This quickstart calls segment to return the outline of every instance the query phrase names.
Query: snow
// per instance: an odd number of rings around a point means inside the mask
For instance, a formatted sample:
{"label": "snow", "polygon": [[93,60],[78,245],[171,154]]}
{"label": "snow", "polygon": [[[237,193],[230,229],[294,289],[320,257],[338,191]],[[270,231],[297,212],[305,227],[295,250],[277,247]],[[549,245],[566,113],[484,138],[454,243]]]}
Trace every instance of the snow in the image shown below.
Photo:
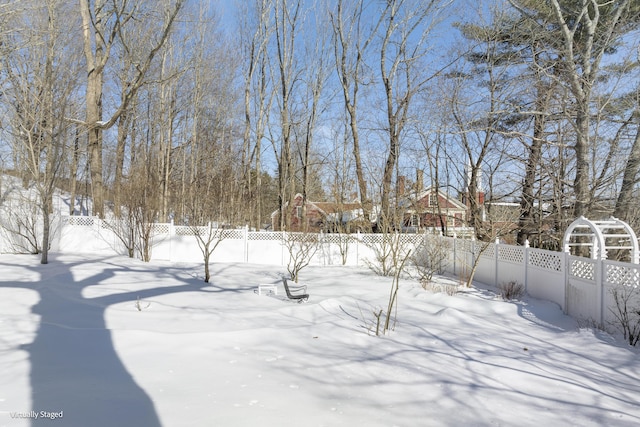
{"label": "snow", "polygon": [[[157,261],[146,263],[118,256],[103,258],[75,255],[53,255],[48,265],[40,265],[38,256],[0,254],[0,426],[389,426],[511,426],[575,425],[580,426],[634,426],[640,424],[640,361],[637,350],[597,330],[581,328],[554,304],[525,297],[523,302],[506,302],[481,285],[454,296],[427,292],[409,278],[401,281],[396,329],[382,338],[372,335],[374,311],[386,306],[392,281],[360,267],[309,267],[300,273],[312,298],[302,305],[286,300],[281,284],[277,295],[257,295],[257,284],[277,282],[283,267],[234,263],[213,263],[212,284],[202,282],[202,263],[179,264]],[[454,281],[450,278],[438,277],[439,282]]]}

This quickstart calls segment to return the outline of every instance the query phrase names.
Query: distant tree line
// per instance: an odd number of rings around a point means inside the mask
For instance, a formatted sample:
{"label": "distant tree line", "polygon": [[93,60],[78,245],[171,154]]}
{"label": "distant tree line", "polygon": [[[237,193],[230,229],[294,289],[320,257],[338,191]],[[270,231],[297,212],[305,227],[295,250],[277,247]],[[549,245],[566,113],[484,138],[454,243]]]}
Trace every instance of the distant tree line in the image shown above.
{"label": "distant tree line", "polygon": [[[495,239],[484,221],[478,193],[482,187],[488,202],[506,201],[520,203],[517,240],[553,249],[572,218],[614,215],[639,228],[638,181],[640,166],[640,3],[630,0],[509,0],[502,2],[472,2],[439,0],[390,0],[382,2],[359,0],[251,0],[239,3],[235,12],[193,0],[9,0],[0,5],[0,167],[38,191],[44,224],[50,223],[52,193],[59,187],[79,202],[68,207],[70,215],[85,212],[103,217],[141,216],[146,221],[264,227],[271,222],[271,213],[279,210],[279,228],[287,229],[290,216],[283,213],[298,192],[305,200],[362,203],[364,222],[384,231],[398,229],[403,219],[397,184],[420,169],[430,184],[450,194],[464,195],[471,208],[470,222],[480,239]],[[423,183],[408,183],[406,188],[421,189]]]}

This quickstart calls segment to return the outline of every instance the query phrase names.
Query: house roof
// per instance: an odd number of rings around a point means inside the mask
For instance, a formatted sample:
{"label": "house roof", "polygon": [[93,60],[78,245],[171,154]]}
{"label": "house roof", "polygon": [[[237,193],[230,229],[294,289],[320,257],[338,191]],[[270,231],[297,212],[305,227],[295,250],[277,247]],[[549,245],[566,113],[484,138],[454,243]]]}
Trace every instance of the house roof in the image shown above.
{"label": "house roof", "polygon": [[[306,203],[308,208],[310,207],[314,208],[322,214],[327,215],[356,211],[361,209],[361,203],[348,203],[326,202],[313,202],[307,199]],[[293,200],[302,200],[302,196],[299,192],[294,196]],[[272,217],[279,214],[279,210],[275,210],[271,215]],[[288,207],[288,201],[287,204]]]}
{"label": "house roof", "polygon": [[[408,194],[403,201],[406,207],[410,207],[410,206],[434,193],[436,190],[434,186],[430,186],[415,194]],[[439,189],[437,192],[439,196],[447,200],[447,202],[453,205],[453,209],[467,210],[467,206],[460,201],[444,192]]]}
{"label": "house roof", "polygon": [[325,202],[312,202],[317,208],[326,214],[338,213],[347,212],[353,211],[361,209],[360,203],[347,203]]}

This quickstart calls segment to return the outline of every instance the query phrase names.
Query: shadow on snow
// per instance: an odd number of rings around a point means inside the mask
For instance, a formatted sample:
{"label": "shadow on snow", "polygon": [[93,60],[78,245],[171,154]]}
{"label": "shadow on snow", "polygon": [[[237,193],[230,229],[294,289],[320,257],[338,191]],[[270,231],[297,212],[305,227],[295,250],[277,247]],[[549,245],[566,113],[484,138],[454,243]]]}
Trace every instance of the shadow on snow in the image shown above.
{"label": "shadow on snow", "polygon": [[[107,327],[105,321],[105,311],[110,305],[146,298],[180,292],[201,291],[211,285],[191,279],[179,278],[176,274],[166,273],[178,281],[178,285],[152,288],[93,298],[83,298],[83,289],[100,284],[120,271],[126,272],[127,268],[114,265],[99,270],[80,280],[74,279],[72,268],[80,268],[89,261],[66,262],[53,259],[46,265],[32,265],[26,268],[39,274],[40,278],[37,282],[0,282],[0,287],[29,289],[39,292],[40,301],[32,308],[32,313],[40,316],[39,327],[32,343],[20,347],[29,353],[32,398],[31,411],[63,412],[63,420],[34,419],[31,425],[41,427],[50,424],[73,426],[143,426],[148,427],[161,426],[153,401],[137,383],[132,375],[122,363],[115,349],[111,331]],[[16,412],[27,409],[15,408]]]}

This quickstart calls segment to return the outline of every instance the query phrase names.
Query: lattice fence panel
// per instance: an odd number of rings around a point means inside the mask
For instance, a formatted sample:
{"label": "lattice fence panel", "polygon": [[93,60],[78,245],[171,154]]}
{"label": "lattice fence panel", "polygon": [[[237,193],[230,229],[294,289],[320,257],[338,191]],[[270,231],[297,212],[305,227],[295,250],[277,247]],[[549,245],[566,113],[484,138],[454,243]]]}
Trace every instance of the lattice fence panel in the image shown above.
{"label": "lattice fence panel", "polygon": [[524,248],[519,247],[507,246],[500,246],[498,249],[498,259],[514,263],[522,264],[524,261]]}
{"label": "lattice fence panel", "polygon": [[574,277],[589,280],[595,280],[595,265],[593,261],[586,259],[577,259],[573,258],[570,262],[569,270],[569,274]]}
{"label": "lattice fence panel", "polygon": [[94,224],[94,217],[73,216],[69,216],[68,218],[67,216],[67,223],[68,225],[77,226],[93,226]]}
{"label": "lattice fence panel", "polygon": [[364,245],[373,245],[382,244],[384,240],[385,236],[382,234],[364,234],[366,235],[361,235],[360,240]]}
{"label": "lattice fence panel", "polygon": [[102,229],[118,230],[121,229],[121,222],[117,220],[113,219],[109,220],[100,220],[99,222],[101,230]]}
{"label": "lattice fence panel", "polygon": [[311,243],[318,242],[319,240],[318,234],[312,233],[287,233],[287,239],[292,242],[296,242]]}
{"label": "lattice fence panel", "polygon": [[422,243],[424,240],[424,236],[420,234],[401,234],[400,236],[399,234],[400,242],[403,244],[414,245]]}
{"label": "lattice fence panel", "polygon": [[463,239],[457,239],[455,243],[457,248],[463,251],[471,252],[474,250],[475,246],[475,241]]}
{"label": "lattice fence panel", "polygon": [[352,242],[355,242],[356,238],[350,235],[332,234],[323,234],[321,239],[322,243],[329,244],[336,244],[341,245]]}
{"label": "lattice fence panel", "polygon": [[151,229],[154,234],[169,234],[170,228],[170,224],[158,223],[153,223],[155,224],[151,224]]}
{"label": "lattice fence panel", "polygon": [[605,264],[606,279],[608,284],[613,285],[619,285],[636,287],[640,285],[640,272],[638,267],[625,266],[612,264]]}
{"label": "lattice fence panel", "polygon": [[281,241],[283,238],[283,234],[280,232],[248,232],[248,240],[259,241]]}
{"label": "lattice fence panel", "polygon": [[[493,243],[485,244],[477,242],[476,245],[476,253],[480,252],[481,253],[481,257],[488,258],[493,258],[495,257],[496,245]],[[484,246],[484,251],[483,249]]]}
{"label": "lattice fence panel", "polygon": [[223,239],[228,239],[239,240],[244,239],[244,235],[245,231],[242,229],[229,229],[225,230],[220,230],[222,235]]}
{"label": "lattice fence panel", "polygon": [[180,236],[190,236],[195,235],[195,232],[192,227],[186,226],[174,226],[174,234]]}
{"label": "lattice fence panel", "polygon": [[545,252],[533,250],[530,249],[529,254],[529,259],[528,261],[529,265],[537,267],[543,269],[555,271],[559,272],[562,271],[562,257],[558,254],[552,253],[545,251]]}

